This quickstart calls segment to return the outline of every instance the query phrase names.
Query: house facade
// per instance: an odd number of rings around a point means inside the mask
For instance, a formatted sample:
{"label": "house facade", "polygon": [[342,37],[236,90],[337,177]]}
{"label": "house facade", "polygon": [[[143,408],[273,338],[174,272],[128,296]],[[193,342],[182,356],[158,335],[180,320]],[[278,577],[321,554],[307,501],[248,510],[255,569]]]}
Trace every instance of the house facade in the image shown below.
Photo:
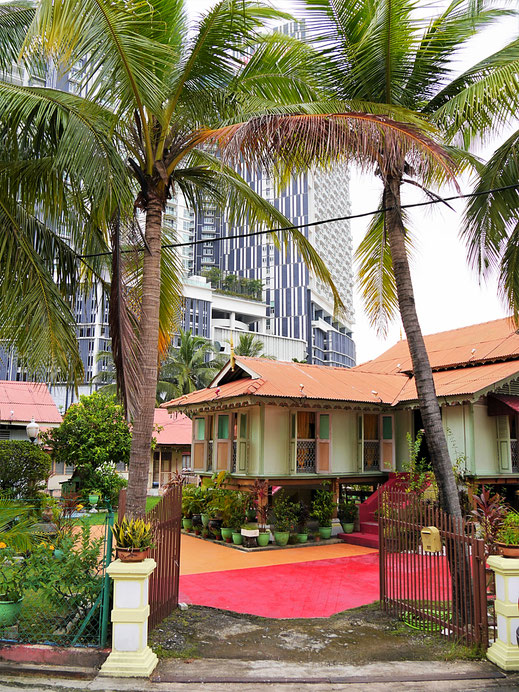
{"label": "house facade", "polygon": [[191,467],[192,422],[188,417],[180,413],[169,414],[165,409],[155,409],[154,422],[154,435],[155,441],[151,456],[148,480],[148,494],[157,494],[161,488],[169,482],[175,474]]}
{"label": "house facade", "polygon": [[[224,470],[230,472],[237,487],[249,486],[256,478],[264,478],[273,486],[289,486],[302,497],[325,480],[330,480],[337,494],[341,484],[359,484],[374,488],[385,482],[390,473],[403,470],[409,459],[408,434],[414,438],[422,426],[407,341],[403,340],[373,361],[349,369],[237,357],[226,365],[209,387],[163,404],[170,412],[181,411],[193,419],[191,468],[201,476]],[[426,341],[452,460],[469,476],[488,482],[513,486],[519,482],[518,426],[519,404],[519,336],[508,318],[429,336]]]}

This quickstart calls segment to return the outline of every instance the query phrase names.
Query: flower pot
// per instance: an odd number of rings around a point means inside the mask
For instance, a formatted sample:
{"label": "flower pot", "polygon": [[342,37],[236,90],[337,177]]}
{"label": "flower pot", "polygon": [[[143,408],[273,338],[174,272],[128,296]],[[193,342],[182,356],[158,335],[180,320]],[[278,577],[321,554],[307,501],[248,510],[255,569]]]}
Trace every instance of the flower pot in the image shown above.
{"label": "flower pot", "polygon": [[319,529],[319,534],[320,536],[323,540],[330,539],[332,531],[332,527],[330,526],[320,526]]}
{"label": "flower pot", "polygon": [[257,542],[259,547],[265,547],[269,544],[270,536],[269,532],[260,532],[257,537]]}
{"label": "flower pot", "polygon": [[201,531],[198,527],[196,528],[195,528],[194,532],[196,536],[200,536],[201,532]]}
{"label": "flower pot", "polygon": [[321,540],[321,536],[318,534],[317,533],[314,537],[314,541],[316,542],[320,542]]}
{"label": "flower pot", "polygon": [[99,496],[95,494],[92,494],[88,496],[88,500],[90,505],[93,506],[97,505],[97,504],[99,500]]}
{"label": "flower pot", "polygon": [[515,558],[519,558],[519,545],[509,545],[499,542],[495,542],[500,554],[505,557]]}
{"label": "flower pot", "polygon": [[353,533],[354,529],[354,523],[343,523],[341,522],[342,529],[344,533],[349,534],[349,533]]}
{"label": "flower pot", "polygon": [[274,537],[275,541],[278,546],[286,546],[288,542],[290,535],[289,531],[285,532],[280,532],[274,531]]}
{"label": "flower pot", "polygon": [[200,513],[196,514],[193,514],[192,520],[193,526],[194,527],[200,527],[202,526],[202,522],[201,515]]}
{"label": "flower pot", "polygon": [[226,540],[227,542],[227,539],[232,540],[232,535],[233,531],[232,528],[222,527],[221,529],[221,533],[222,539]]}
{"label": "flower pot", "polygon": [[4,601],[0,600],[0,628],[9,627],[17,623],[21,609],[23,598],[22,598],[17,601]]}
{"label": "flower pot", "polygon": [[117,548],[116,552],[117,554],[117,558],[121,560],[121,562],[141,562],[149,556],[149,549],[143,550],[134,550],[130,548]]}
{"label": "flower pot", "polygon": [[297,539],[298,543],[306,543],[308,539],[308,534],[304,533],[298,533],[297,535]]}
{"label": "flower pot", "polygon": [[191,529],[193,525],[192,520],[191,518],[183,518],[182,521],[183,528],[186,530]]}
{"label": "flower pot", "polygon": [[242,545],[243,539],[241,532],[239,532],[233,531],[232,536],[232,540],[235,545]]}
{"label": "flower pot", "polygon": [[199,516],[201,516],[202,524],[205,527],[207,527],[210,519],[209,514],[203,513]]}

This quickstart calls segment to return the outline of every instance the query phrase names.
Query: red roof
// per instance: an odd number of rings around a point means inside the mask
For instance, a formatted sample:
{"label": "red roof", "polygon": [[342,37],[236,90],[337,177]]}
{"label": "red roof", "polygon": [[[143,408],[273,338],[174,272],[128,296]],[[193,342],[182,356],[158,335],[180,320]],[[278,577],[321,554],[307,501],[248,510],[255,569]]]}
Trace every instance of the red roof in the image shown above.
{"label": "red roof", "polygon": [[[519,359],[519,335],[511,319],[504,318],[488,322],[425,336],[425,342],[431,365],[435,369],[502,360]],[[411,371],[412,367],[407,340],[402,340],[376,358],[353,368],[364,372],[395,373],[403,371]]]}
{"label": "red roof", "polygon": [[6,422],[28,424],[33,417],[39,425],[52,424],[58,424],[62,422],[62,417],[51,396],[47,386],[43,383],[8,381],[0,381],[0,423]]}
{"label": "red roof", "polygon": [[[231,374],[228,364],[209,387],[174,400],[162,406],[174,408],[243,396],[300,398],[394,405],[404,401],[415,401],[417,396],[414,378],[409,376],[411,365],[407,341],[401,341],[376,359],[350,369],[283,362],[265,359],[236,357],[237,371]],[[515,375],[519,376],[519,336],[509,318],[428,336],[424,339],[435,371],[433,375],[438,396],[473,395]]]}
{"label": "red roof", "polygon": [[162,429],[154,434],[158,444],[165,445],[191,445],[192,435],[192,422],[190,418],[180,413],[174,413],[170,415],[167,410],[160,408],[156,408],[154,416],[154,424]]}

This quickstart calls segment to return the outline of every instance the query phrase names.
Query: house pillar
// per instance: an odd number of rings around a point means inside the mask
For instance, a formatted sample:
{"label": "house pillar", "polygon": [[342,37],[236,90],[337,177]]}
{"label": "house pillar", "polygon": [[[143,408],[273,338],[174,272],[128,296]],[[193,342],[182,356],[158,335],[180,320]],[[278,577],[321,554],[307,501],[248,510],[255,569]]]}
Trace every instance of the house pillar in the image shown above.
{"label": "house pillar", "polygon": [[500,556],[490,556],[487,563],[495,573],[496,597],[495,608],[497,623],[497,639],[487,651],[487,658],[504,670],[519,670],[519,559],[507,558]]}
{"label": "house pillar", "polygon": [[149,608],[148,599],[149,578],[156,567],[156,562],[152,559],[146,559],[142,562],[126,563],[116,560],[109,565],[107,572],[114,582],[113,607],[111,617],[113,625],[112,634],[112,651],[100,670],[100,675],[119,677],[149,677],[158,663],[158,657],[147,644]]}

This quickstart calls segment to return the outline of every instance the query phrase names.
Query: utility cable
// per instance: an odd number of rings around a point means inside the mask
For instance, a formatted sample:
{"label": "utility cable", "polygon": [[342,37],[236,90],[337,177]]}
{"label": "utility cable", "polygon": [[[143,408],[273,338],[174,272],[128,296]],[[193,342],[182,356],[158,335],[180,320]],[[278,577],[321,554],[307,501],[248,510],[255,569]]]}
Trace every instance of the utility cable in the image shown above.
{"label": "utility cable", "polygon": [[[228,235],[216,238],[189,241],[182,243],[173,243],[161,245],[161,249],[179,248],[189,246],[193,246],[206,243],[211,243],[243,238],[247,238],[272,233],[277,233],[303,229],[336,222],[357,219],[393,210],[395,207],[384,207],[373,211],[365,212],[358,214],[335,217],[307,223],[279,228],[271,229]],[[400,205],[400,209],[408,209],[422,207],[456,200],[481,196],[503,191],[519,188],[519,183],[509,185],[476,192],[462,194],[416,203]],[[98,253],[79,256],[81,260],[97,257],[111,255],[112,251]],[[138,251],[144,251],[145,247],[137,247],[135,248],[121,249],[119,253],[128,253]]]}

